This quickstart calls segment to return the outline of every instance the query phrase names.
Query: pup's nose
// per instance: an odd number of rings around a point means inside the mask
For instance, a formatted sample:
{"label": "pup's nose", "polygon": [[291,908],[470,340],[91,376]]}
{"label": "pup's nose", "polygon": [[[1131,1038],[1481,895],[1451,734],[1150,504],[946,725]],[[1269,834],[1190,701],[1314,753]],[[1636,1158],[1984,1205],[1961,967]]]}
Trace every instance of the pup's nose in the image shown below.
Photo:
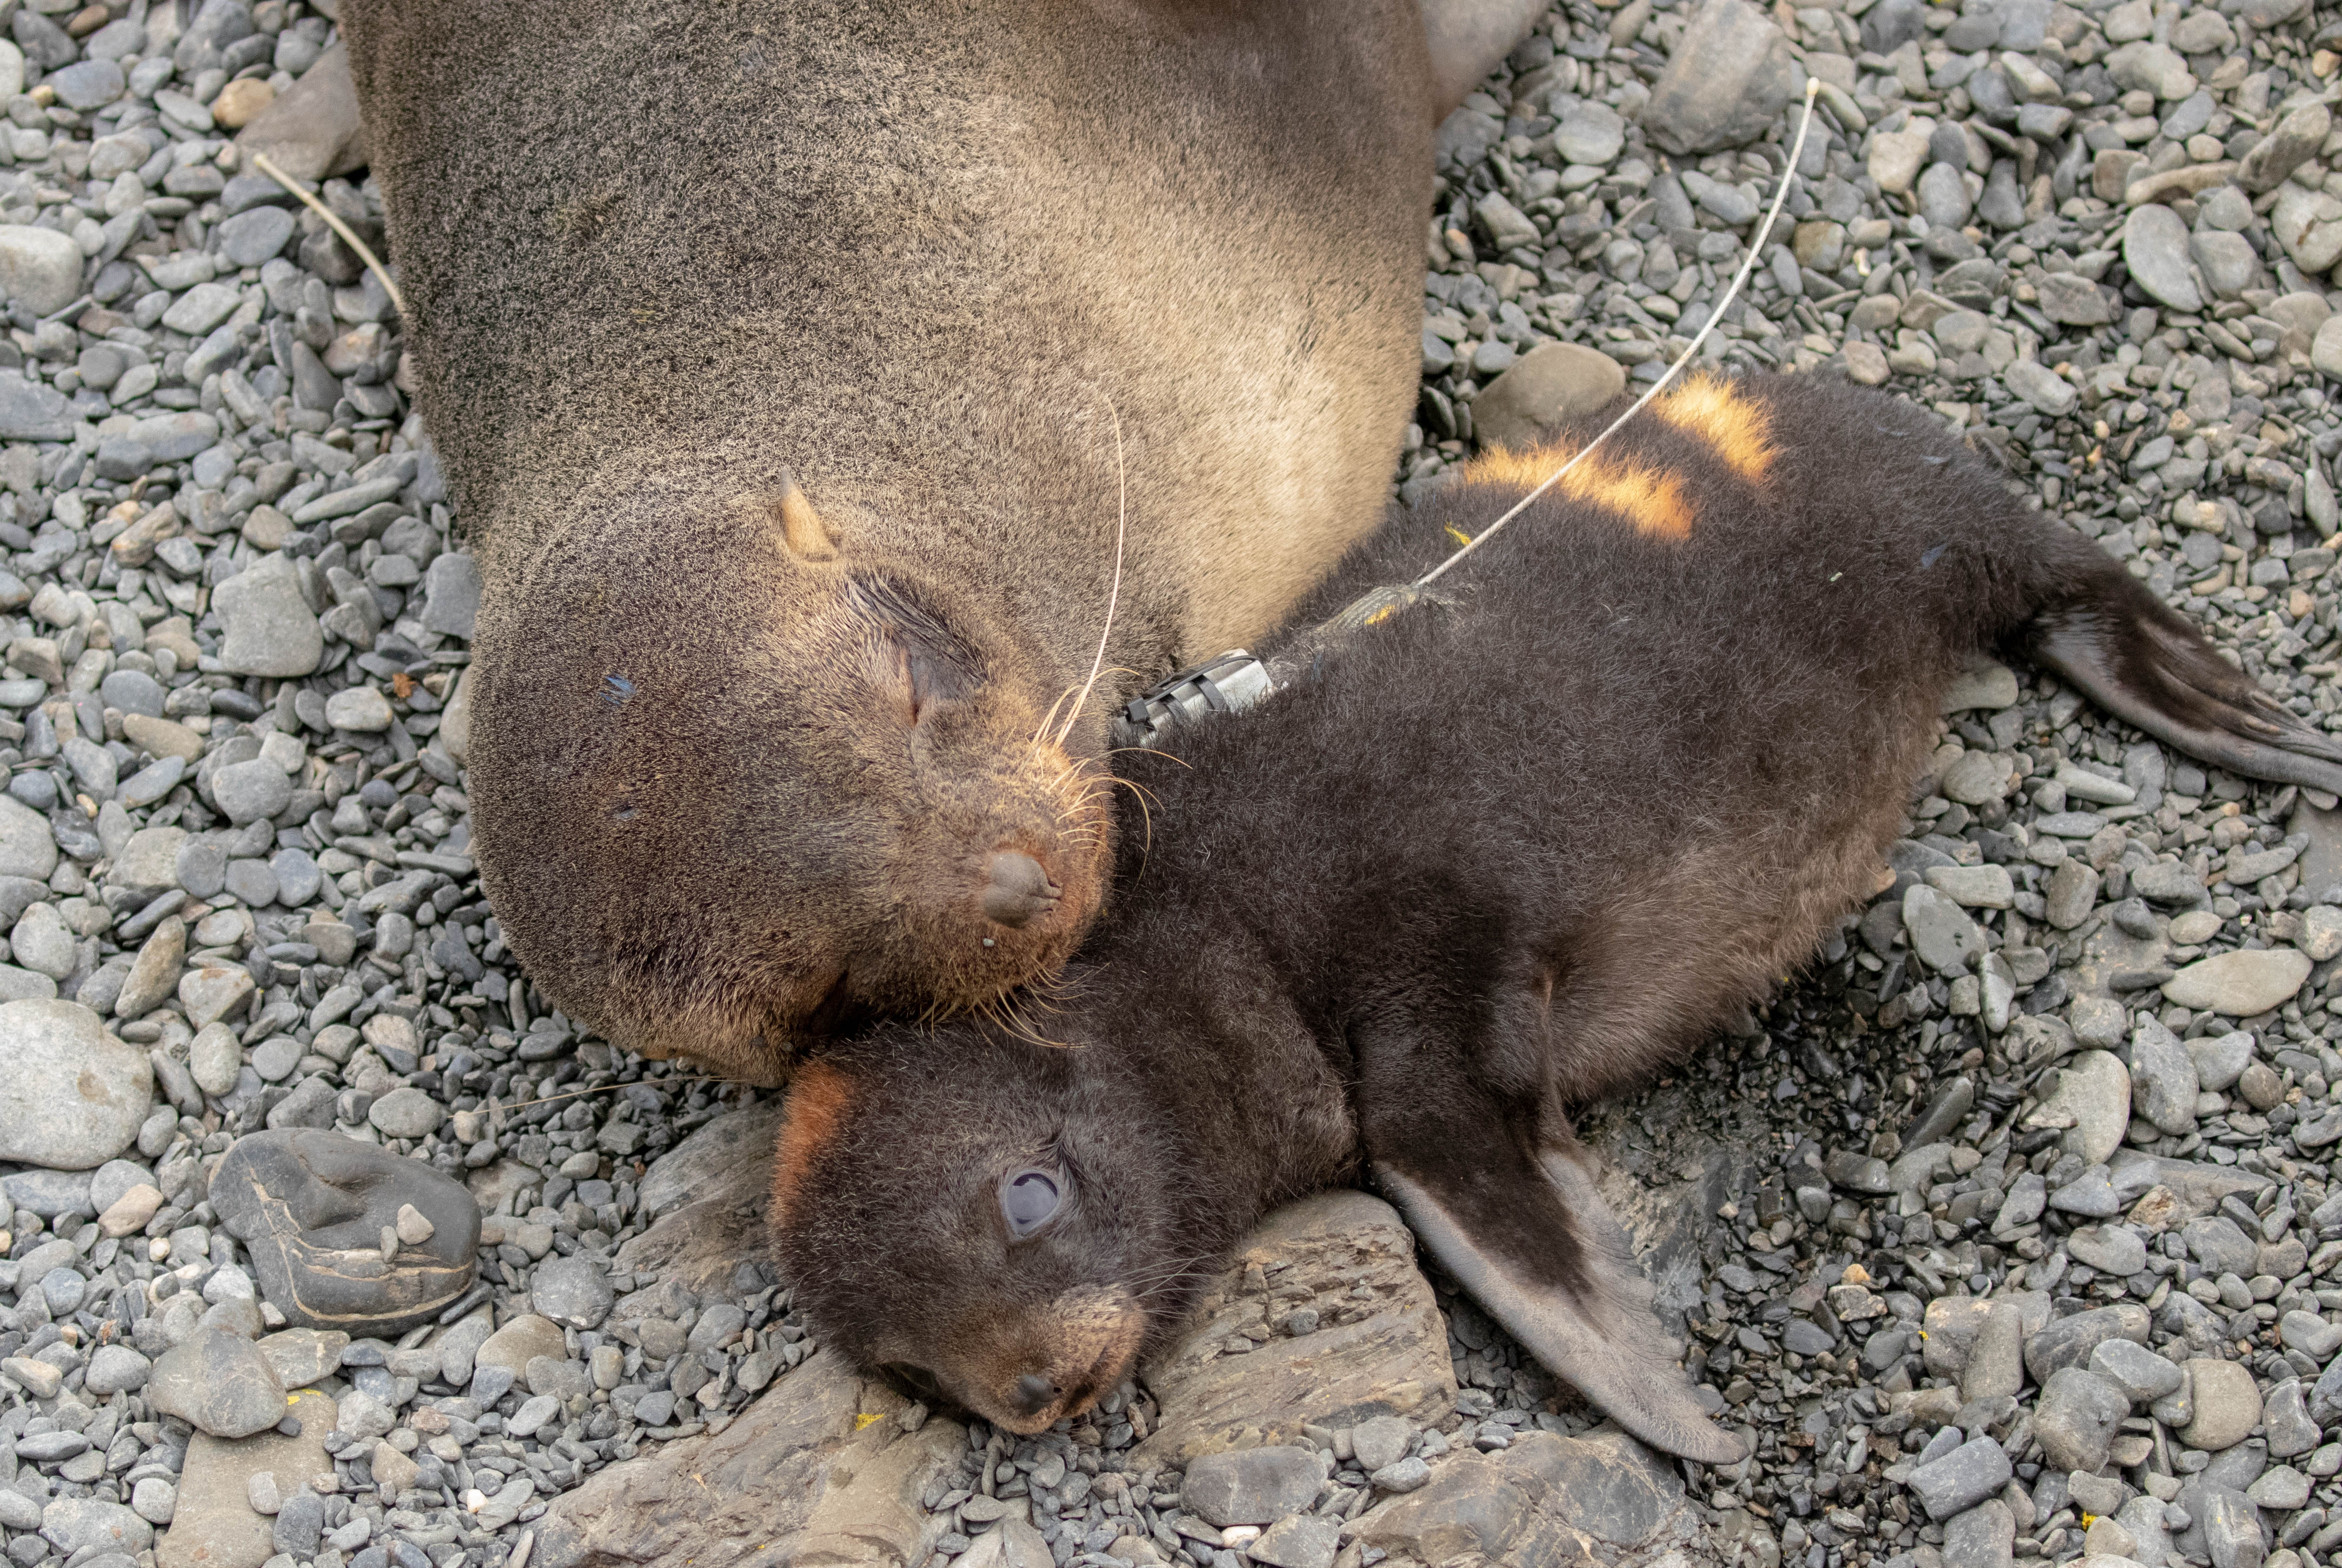
{"label": "pup's nose", "polygon": [[997,853],[990,862],[988,881],[980,896],[980,906],[987,919],[1005,927],[1020,928],[1052,909],[1061,891],[1036,858],[1014,850]]}
{"label": "pup's nose", "polygon": [[1036,1414],[1055,1402],[1059,1392],[1056,1387],[1048,1378],[1028,1373],[1018,1379],[1016,1389],[1016,1398],[1026,1414]]}

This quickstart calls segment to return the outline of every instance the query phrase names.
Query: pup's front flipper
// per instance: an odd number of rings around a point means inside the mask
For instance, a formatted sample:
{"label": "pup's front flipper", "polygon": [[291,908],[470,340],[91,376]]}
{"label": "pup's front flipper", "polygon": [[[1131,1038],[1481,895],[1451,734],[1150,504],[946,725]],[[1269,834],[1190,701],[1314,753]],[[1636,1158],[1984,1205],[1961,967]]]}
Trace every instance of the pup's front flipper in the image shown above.
{"label": "pup's front flipper", "polygon": [[2189,754],[2245,775],[2342,794],[2342,742],[2304,723],[2264,694],[2250,677],[2220,658],[2193,625],[2096,549],[2085,546],[2100,560],[2083,567],[2065,601],[2042,612],[2026,630],[2031,655],[2115,715]]}
{"label": "pup's front flipper", "polygon": [[1729,1464],[1745,1458],[1742,1441],[1714,1423],[1695,1398],[1676,1362],[1677,1350],[1652,1313],[1652,1291],[1634,1258],[1627,1236],[1596,1191],[1585,1150],[1541,1145],[1532,1156],[1500,1128],[1490,1138],[1484,1124],[1480,1136],[1439,1141],[1450,1152],[1447,1159],[1416,1159],[1406,1148],[1373,1157],[1375,1178],[1403,1211],[1415,1233],[1482,1307],[1546,1368],[1567,1381],[1628,1433],[1663,1452],[1710,1463]]}

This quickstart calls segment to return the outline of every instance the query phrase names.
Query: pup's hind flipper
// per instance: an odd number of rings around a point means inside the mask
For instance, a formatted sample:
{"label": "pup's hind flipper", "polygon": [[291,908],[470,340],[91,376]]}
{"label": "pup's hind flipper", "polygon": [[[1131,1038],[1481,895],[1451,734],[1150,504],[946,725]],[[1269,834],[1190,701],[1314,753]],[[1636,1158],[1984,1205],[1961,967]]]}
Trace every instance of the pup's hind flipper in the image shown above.
{"label": "pup's hind flipper", "polygon": [[2069,598],[2037,615],[2024,634],[2031,656],[2111,713],[2187,754],[2248,776],[2342,794],[2342,742],[2306,724],[2265,694],[2249,676],[2223,661],[2193,625],[2108,559],[2103,570],[2093,568]]}
{"label": "pup's hind flipper", "polygon": [[[1652,1313],[1651,1288],[1635,1262],[1628,1238],[1596,1189],[1584,1151],[1546,1148],[1517,1177],[1533,1190],[1502,1193],[1482,1178],[1452,1179],[1444,1172],[1411,1174],[1388,1160],[1375,1161],[1375,1179],[1402,1210],[1417,1237],[1486,1310],[1546,1368],[1565,1379],[1628,1433],[1660,1451],[1714,1464],[1736,1463],[1746,1456],[1741,1440],[1715,1424],[1695,1398],[1676,1362],[1676,1350]],[[1551,1282],[1560,1259],[1572,1260],[1567,1284]],[[1471,1164],[1485,1171],[1476,1149]]]}

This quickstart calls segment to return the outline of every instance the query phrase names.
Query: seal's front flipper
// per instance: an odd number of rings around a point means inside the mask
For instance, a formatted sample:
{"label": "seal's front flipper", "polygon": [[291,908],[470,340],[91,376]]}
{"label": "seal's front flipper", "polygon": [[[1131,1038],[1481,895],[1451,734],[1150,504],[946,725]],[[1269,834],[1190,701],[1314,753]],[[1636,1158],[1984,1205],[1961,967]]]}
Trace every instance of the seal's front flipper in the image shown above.
{"label": "seal's front flipper", "polygon": [[[1695,1398],[1676,1363],[1677,1350],[1652,1313],[1650,1287],[1634,1260],[1626,1235],[1596,1190],[1586,1151],[1543,1144],[1532,1152],[1499,1125],[1494,1137],[1438,1141],[1446,1156],[1418,1157],[1414,1147],[1372,1152],[1376,1181],[1401,1209],[1417,1237],[1486,1310],[1546,1368],[1572,1383],[1620,1426],[1656,1449],[1708,1463],[1733,1464],[1746,1456],[1741,1440],[1714,1423]],[[1406,1143],[1428,1150],[1429,1139]]]}
{"label": "seal's front flipper", "polygon": [[2306,724],[2266,695],[2249,676],[2223,661],[2195,627],[2107,558],[2101,571],[2094,563],[2070,594],[2037,616],[2025,632],[2031,656],[2108,711],[2188,754],[2248,776],[2342,794],[2342,742]]}
{"label": "seal's front flipper", "polygon": [[1546,0],[1423,0],[1422,12],[1430,55],[1436,117],[1445,120],[1524,37],[1546,8]]}

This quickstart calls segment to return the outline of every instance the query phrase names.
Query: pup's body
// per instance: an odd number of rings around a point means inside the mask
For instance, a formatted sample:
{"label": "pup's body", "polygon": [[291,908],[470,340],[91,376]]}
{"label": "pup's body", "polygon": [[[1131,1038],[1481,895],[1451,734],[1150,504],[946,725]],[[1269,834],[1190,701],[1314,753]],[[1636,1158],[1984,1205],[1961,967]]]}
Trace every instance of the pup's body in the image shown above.
{"label": "pup's body", "polygon": [[[1539,1358],[1647,1442],[1696,1458],[1734,1454],[1678,1382],[1623,1243],[1580,1164],[1564,1114],[1674,1063],[1809,954],[1829,923],[1872,890],[1951,676],[1985,648],[2027,651],[2166,737],[2248,771],[2342,787],[2342,753],[2325,736],[2259,715],[2252,685],[2094,545],[2010,500],[1997,475],[1912,404],[1803,377],[1695,383],[1663,400],[1451,576],[1454,607],[1416,606],[1332,649],[1310,674],[1246,714],[1186,725],[1125,767],[1154,796],[1152,834],[1122,850],[1126,898],[1073,964],[1060,1007],[1027,1013],[1033,1028],[1082,1050],[1052,1050],[976,1028],[889,1032],[836,1047],[795,1088],[776,1166],[775,1218],[785,1264],[819,1328],[868,1360],[917,1364],[980,1413],[1023,1430],[1078,1409],[1178,1326],[1193,1283],[1269,1205],[1366,1172],[1403,1206],[1425,1243]],[[1420,572],[1551,472],[1559,454],[1494,458],[1341,572],[1316,605]]]}
{"label": "pup's body", "polygon": [[[1106,815],[1081,768],[1101,754],[1104,714],[1127,683],[1267,630],[1376,519],[1416,386],[1422,236],[1441,83],[1490,66],[1537,10],[1516,0],[1436,0],[1450,58],[1436,62],[1415,0],[1190,5],[1184,0],[577,4],[350,0],[351,56],[407,300],[420,402],[484,561],[471,778],[484,874],[511,944],[550,996],[622,1043],[767,1077],[795,1029],[854,1009],[973,1005],[1060,963],[1105,891]],[[1056,737],[1098,651],[1126,515],[1127,554],[1099,689]]]}

